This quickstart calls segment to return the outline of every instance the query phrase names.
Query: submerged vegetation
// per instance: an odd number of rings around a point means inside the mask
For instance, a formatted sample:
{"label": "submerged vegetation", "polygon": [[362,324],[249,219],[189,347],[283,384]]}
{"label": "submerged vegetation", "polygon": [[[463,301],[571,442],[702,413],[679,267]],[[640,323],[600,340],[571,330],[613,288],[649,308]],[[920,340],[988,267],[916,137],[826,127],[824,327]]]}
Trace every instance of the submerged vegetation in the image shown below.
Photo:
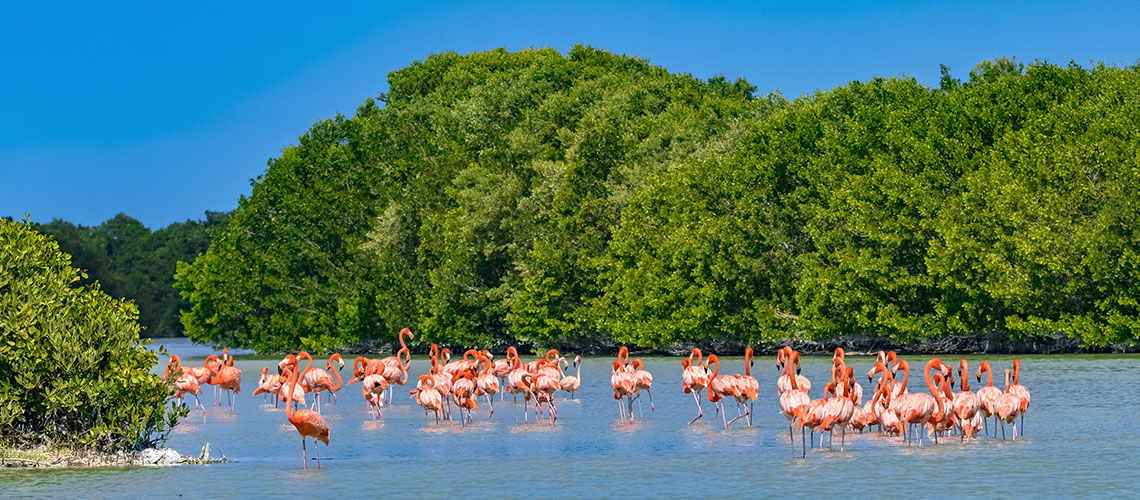
{"label": "submerged vegetation", "polygon": [[1140,256],[1136,230],[1140,196],[1140,68],[983,62],[962,82],[945,73],[939,89],[905,78],[875,78],[788,101],[777,95],[757,96],[751,83],[717,77],[704,82],[628,57],[577,46],[565,55],[551,49],[436,54],[389,75],[390,92],[365,102],[350,119],[338,115],[318,123],[272,162],[203,256],[178,266],[176,285],[190,306],[181,318],[192,339],[269,351],[322,350],[363,340],[388,339],[403,326],[415,327],[420,340],[478,347],[518,340],[553,346],[615,340],[649,347],[718,338],[752,342],[865,334],[903,342],[948,335],[1069,335],[1088,345],[1135,342],[1140,336],[1136,297],[1140,295]]}
{"label": "submerged vegetation", "polygon": [[155,445],[185,412],[171,408],[172,393],[162,378],[150,372],[159,354],[146,348],[138,337],[137,309],[130,302],[114,299],[104,293],[98,283],[80,286],[81,272],[70,265],[70,259],[50,237],[35,232],[29,224],[0,219],[0,446],[24,449],[40,445],[74,447],[103,452],[143,449]]}

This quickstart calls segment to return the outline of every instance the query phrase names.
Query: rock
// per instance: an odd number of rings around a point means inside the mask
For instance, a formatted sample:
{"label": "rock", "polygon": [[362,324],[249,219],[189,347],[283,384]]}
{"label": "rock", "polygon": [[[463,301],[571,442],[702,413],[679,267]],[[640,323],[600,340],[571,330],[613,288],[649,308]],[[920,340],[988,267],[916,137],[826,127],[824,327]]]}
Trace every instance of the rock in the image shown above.
{"label": "rock", "polygon": [[160,449],[152,448],[143,450],[138,453],[138,459],[141,465],[162,466],[176,465],[182,463],[186,459],[173,449],[165,448]]}

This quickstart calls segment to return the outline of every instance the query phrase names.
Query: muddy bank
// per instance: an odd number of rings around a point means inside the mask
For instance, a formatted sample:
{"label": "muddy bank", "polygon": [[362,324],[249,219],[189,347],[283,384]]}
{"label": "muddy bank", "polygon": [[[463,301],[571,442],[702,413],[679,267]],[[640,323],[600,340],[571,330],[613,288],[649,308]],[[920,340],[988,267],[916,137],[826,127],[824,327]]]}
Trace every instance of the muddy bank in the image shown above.
{"label": "muddy bank", "polygon": [[[772,355],[784,345],[790,345],[804,354],[831,354],[837,346],[852,354],[867,353],[872,354],[879,350],[894,350],[901,354],[929,355],[938,354],[1006,354],[1015,355],[1048,354],[1140,353],[1140,345],[1116,344],[1100,347],[1082,346],[1079,340],[1061,335],[1053,336],[1030,336],[1013,339],[1003,333],[962,336],[949,336],[902,343],[881,337],[853,335],[821,340],[789,339],[751,344],[757,355]],[[629,346],[633,354],[645,356],[657,355],[672,356],[688,354],[693,346],[722,355],[742,355],[747,345],[734,340],[705,342],[701,344],[685,343],[656,348],[644,348]],[[622,344],[610,341],[583,340],[575,343],[555,347],[565,354],[613,356]],[[345,348],[342,352],[373,356],[390,355],[399,349],[399,344],[388,342],[364,341]],[[492,353],[503,353],[512,344],[523,354],[537,354],[535,344],[525,342],[511,344],[503,342],[490,347]],[[427,355],[430,344],[416,344],[408,346],[415,355]],[[466,348],[449,345],[440,345],[450,348],[453,356],[460,356]]]}

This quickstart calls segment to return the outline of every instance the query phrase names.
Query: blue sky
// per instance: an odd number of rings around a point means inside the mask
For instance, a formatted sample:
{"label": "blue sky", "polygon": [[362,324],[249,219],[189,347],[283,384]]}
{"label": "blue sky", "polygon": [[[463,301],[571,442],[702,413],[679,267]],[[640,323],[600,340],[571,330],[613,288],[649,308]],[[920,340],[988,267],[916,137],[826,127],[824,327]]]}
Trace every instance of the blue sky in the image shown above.
{"label": "blue sky", "polygon": [[764,92],[779,89],[787,98],[874,76],[907,75],[936,86],[941,62],[962,78],[978,61],[1008,55],[1023,61],[1135,64],[1140,57],[1140,5],[1117,6],[1107,2],[868,2],[722,2],[715,8],[694,2],[406,2],[200,2],[56,3],[0,6],[0,215],[48,222],[54,217],[92,226],[123,211],[155,230],[174,221],[202,218],[204,210],[231,210],[272,158],[318,120],[340,112],[349,116],[364,99],[386,90],[385,74],[434,52],[551,46],[564,52],[577,42],[648,59],[651,63],[704,78],[719,74],[746,78]]}

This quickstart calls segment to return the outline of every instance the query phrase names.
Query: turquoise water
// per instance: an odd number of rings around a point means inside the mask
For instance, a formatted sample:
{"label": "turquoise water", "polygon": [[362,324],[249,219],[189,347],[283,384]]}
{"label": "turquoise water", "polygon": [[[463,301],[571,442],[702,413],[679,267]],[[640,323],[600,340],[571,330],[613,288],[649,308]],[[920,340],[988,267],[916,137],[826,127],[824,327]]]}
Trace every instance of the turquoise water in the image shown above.
{"label": "turquoise water", "polygon": [[[1028,356],[1022,358],[1022,382],[1033,394],[1023,439],[958,442],[956,436],[943,444],[912,447],[874,433],[847,436],[846,450],[817,448],[804,459],[788,445],[786,421],[778,413],[775,358],[757,358],[753,371],[762,385],[753,428],[738,423],[726,432],[705,400],[705,419],[688,426],[696,411],[692,396],[681,393],[679,358],[643,358],[654,377],[655,412],[643,403],[644,418],[622,425],[609,386],[610,358],[586,358],[582,368],[583,385],[573,402],[560,392],[558,423],[522,423],[521,405],[497,401],[493,419],[482,402],[474,425],[435,424],[408,397],[409,386],[397,386],[395,405],[384,408],[384,420],[376,422],[365,409],[358,384],[341,390],[338,404],[322,406],[332,434],[329,446],[320,445],[322,468],[303,471],[299,437],[280,409],[253,393],[262,367],[275,365],[277,360],[237,359],[244,378],[235,413],[211,406],[204,425],[198,413],[174,430],[166,446],[193,456],[209,441],[214,455],[225,454],[234,463],[199,466],[0,471],[0,498],[238,498],[276,495],[397,497],[583,497],[620,496],[740,497],[745,495],[872,496],[964,497],[1000,491],[1002,496],[1127,496],[1140,482],[1134,467],[1140,456],[1140,426],[1132,416],[1140,409],[1133,392],[1140,379],[1140,357]],[[821,397],[831,358],[804,358],[803,374],[813,381],[812,397]],[[198,365],[208,351],[201,347],[175,341],[167,345],[189,365]],[[991,361],[998,372],[1010,366],[1010,358],[970,356],[972,371],[983,358]],[[722,372],[744,372],[741,358],[723,359]],[[871,358],[848,357],[857,374],[866,374]],[[425,357],[413,357],[412,379],[427,369]],[[910,391],[926,390],[922,377],[911,376]],[[906,357],[915,367],[926,361],[926,357]],[[212,387],[202,395],[207,405],[213,404]]]}

